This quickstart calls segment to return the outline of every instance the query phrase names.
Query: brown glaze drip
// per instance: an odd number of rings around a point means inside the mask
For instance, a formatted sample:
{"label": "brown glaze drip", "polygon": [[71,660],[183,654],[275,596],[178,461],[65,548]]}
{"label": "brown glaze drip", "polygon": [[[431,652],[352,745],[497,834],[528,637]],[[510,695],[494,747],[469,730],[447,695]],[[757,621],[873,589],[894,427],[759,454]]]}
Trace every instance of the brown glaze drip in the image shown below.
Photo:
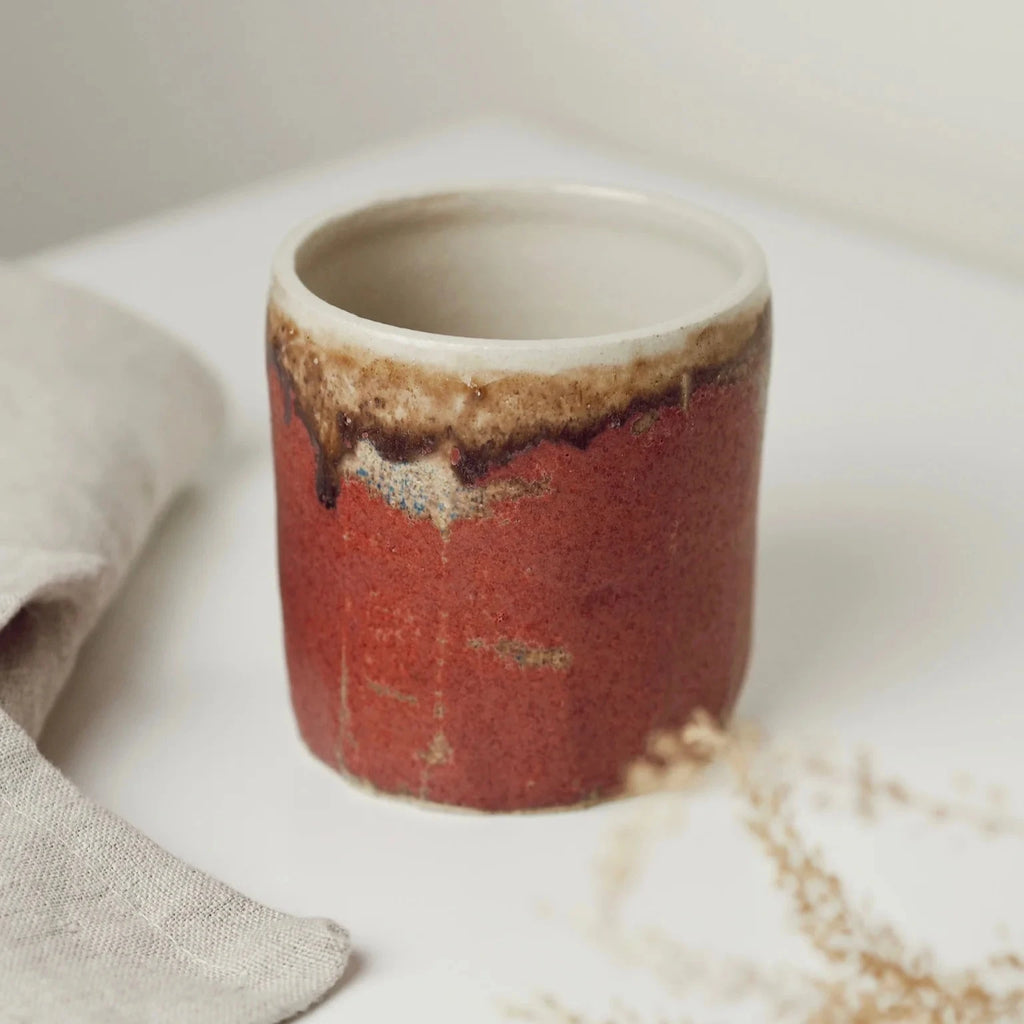
{"label": "brown glaze drip", "polygon": [[318,499],[326,508],[334,508],[339,491],[338,460],[325,449],[317,421],[306,405],[298,400],[297,388],[292,378],[277,355],[273,346],[268,346],[267,353],[268,368],[278,378],[283,404],[283,421],[288,424],[294,412],[298,414],[307,431],[314,450],[316,470],[316,491]]}
{"label": "brown glaze drip", "polygon": [[585,448],[599,433],[670,405],[686,405],[693,393],[704,387],[743,376],[771,344],[770,303],[761,308],[706,327],[682,349],[617,365],[595,366],[548,374],[514,372],[487,382],[465,381],[442,370],[380,356],[355,346],[343,348],[320,345],[271,305],[267,321],[267,361],[283,387],[286,418],[294,410],[307,429],[316,455],[318,500],[329,509],[337,502],[340,468],[361,439],[369,442],[386,461],[410,462],[438,452],[446,454],[459,481],[469,485],[521,453],[545,441]]}

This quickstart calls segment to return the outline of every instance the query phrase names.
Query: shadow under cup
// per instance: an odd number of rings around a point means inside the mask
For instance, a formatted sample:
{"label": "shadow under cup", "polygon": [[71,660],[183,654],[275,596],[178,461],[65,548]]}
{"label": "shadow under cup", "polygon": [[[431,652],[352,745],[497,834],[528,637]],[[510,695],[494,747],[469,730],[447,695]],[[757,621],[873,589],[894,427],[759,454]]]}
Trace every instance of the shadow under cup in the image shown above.
{"label": "shadow under cup", "polygon": [[652,730],[681,726],[696,707],[727,715],[743,681],[750,641],[756,505],[771,331],[767,278],[762,253],[747,233],[714,215],[671,200],[579,185],[477,189],[397,199],[323,219],[290,235],[276,256],[269,302],[267,345],[277,492],[280,583],[293,705],[305,742],[327,764],[383,792],[488,811],[576,805],[614,795]]}

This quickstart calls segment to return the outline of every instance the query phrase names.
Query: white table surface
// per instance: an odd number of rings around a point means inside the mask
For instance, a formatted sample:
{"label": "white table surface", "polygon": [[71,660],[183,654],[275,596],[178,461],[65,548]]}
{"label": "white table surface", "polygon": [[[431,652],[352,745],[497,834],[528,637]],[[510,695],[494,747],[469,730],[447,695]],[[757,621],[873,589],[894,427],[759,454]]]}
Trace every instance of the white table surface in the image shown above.
{"label": "white table surface", "polygon": [[[445,814],[369,797],[347,785],[305,752],[293,726],[286,690],[274,561],[272,486],[263,372],[263,301],[271,252],[287,228],[308,215],[389,189],[493,178],[560,177],[660,188],[715,206],[748,224],[767,249],[775,293],[776,339],[763,484],[756,650],[740,712],[776,735],[843,751],[868,743],[882,766],[943,792],[957,773],[1009,788],[1016,809],[1024,804],[1024,287],[726,191],[654,174],[619,158],[511,125],[481,122],[254,187],[38,256],[41,267],[116,299],[190,341],[224,377],[234,408],[231,451],[214,480],[173,510],[86,651],[44,739],[44,749],[83,789],[180,855],[267,903],[298,913],[332,916],[350,928],[358,955],[343,986],[309,1018],[358,1024],[417,1020],[477,1024],[504,1019],[500,1004],[546,990],[595,1013],[616,997],[643,1010],[675,1010],[675,998],[648,973],[619,963],[580,934],[569,919],[592,896],[592,859],[627,804],[559,815],[494,817]],[[877,910],[958,962],[1000,944],[1024,945],[1023,841],[978,841],[957,827],[927,840],[911,828],[887,837],[833,823],[822,834],[855,891],[871,892]],[[784,908],[755,852],[729,820],[727,796],[715,790],[694,800],[691,824],[644,885],[632,914],[667,919],[688,942],[770,964],[788,958]]]}

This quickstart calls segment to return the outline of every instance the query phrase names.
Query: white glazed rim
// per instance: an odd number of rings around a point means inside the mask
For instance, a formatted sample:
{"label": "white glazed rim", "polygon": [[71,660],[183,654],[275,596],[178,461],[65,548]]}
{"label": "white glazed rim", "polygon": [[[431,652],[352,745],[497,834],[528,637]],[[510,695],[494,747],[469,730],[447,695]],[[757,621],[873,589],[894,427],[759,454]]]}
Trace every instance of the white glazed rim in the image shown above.
{"label": "white glazed rim", "polygon": [[[484,183],[455,187],[390,193],[370,201],[348,205],[303,222],[288,233],[276,251],[272,266],[271,302],[326,348],[355,344],[385,355],[441,366],[491,368],[496,370],[555,369],[598,363],[618,363],[680,347],[691,336],[710,323],[761,308],[770,294],[765,254],[751,234],[731,220],[695,204],[666,195],[610,186],[568,182]],[[740,270],[734,281],[712,300],[694,306],[678,317],[609,333],[545,338],[485,338],[433,333],[367,319],[321,298],[301,280],[296,269],[297,254],[305,243],[332,224],[393,206],[490,194],[499,197],[540,195],[581,197],[625,204],[642,204],[673,219],[695,238],[711,239],[730,248]]]}

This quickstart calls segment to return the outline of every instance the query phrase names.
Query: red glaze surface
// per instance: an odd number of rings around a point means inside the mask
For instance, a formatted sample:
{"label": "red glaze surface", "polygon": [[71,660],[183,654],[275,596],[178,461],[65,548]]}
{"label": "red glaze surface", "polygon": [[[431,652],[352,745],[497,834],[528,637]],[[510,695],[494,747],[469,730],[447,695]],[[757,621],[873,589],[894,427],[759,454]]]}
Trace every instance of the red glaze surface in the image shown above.
{"label": "red glaze surface", "polygon": [[750,639],[757,492],[768,350],[738,379],[707,383],[693,392],[685,409],[672,405],[604,430],[584,449],[545,441],[479,481],[545,481],[545,492],[495,501],[489,516],[457,520],[444,533],[428,518],[413,518],[355,477],[343,475],[335,509],[317,501],[315,451],[300,417],[287,415],[280,377],[270,373],[278,510],[278,547],[287,657],[294,707],[304,739],[318,757],[382,791],[494,811],[572,805],[617,793],[624,767],[641,752],[651,729],[681,725],[696,707],[727,714],[743,680]]}

